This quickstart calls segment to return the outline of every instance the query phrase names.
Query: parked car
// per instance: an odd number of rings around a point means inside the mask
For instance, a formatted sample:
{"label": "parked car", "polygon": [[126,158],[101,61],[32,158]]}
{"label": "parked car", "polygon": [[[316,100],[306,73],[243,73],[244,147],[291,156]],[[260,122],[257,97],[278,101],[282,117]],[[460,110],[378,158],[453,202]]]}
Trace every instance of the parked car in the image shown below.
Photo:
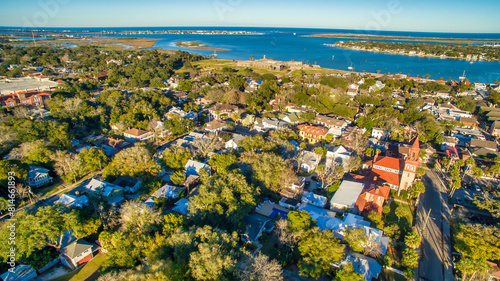
{"label": "parked car", "polygon": [[480,192],[483,190],[477,185],[475,185],[474,188],[475,191]]}

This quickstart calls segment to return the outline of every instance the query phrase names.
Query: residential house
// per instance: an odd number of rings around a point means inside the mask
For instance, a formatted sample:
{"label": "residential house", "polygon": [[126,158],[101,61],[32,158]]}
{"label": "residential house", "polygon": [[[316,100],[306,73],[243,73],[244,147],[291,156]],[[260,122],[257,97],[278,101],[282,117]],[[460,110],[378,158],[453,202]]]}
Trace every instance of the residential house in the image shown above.
{"label": "residential house", "polygon": [[113,184],[124,188],[124,192],[129,193],[134,193],[138,191],[142,186],[142,182],[140,179],[128,176],[119,176],[113,183]]}
{"label": "residential house", "polygon": [[322,115],[317,115],[313,122],[316,124],[322,125],[325,127],[329,129],[329,133],[335,136],[340,137],[342,134],[342,130],[346,128],[349,125],[343,120],[338,119]]}
{"label": "residential house", "polygon": [[209,122],[205,124],[205,130],[211,132],[211,133],[215,133],[218,131],[223,131],[226,127],[227,129],[227,124],[226,122],[216,119],[214,120]]}
{"label": "residential house", "polygon": [[229,104],[218,104],[214,106],[210,108],[209,107],[209,112],[213,118],[218,120],[221,119],[230,118],[232,114],[233,113],[237,112],[238,108],[237,106]]}
{"label": "residential house", "polygon": [[81,208],[86,205],[88,204],[88,200],[87,196],[83,195],[81,196],[77,196],[68,194],[64,194],[60,196],[60,198],[54,203],[58,203],[66,206],[70,208],[74,207],[78,207]]}
{"label": "residential house", "polygon": [[174,92],[170,94],[170,98],[176,102],[178,104],[182,104],[188,101],[189,97],[187,92]]}
{"label": "residential house", "polygon": [[282,195],[288,198],[294,198],[301,194],[302,194],[303,191],[305,186],[305,178],[303,177],[297,177],[297,181],[291,184],[286,184],[284,188],[282,189],[281,194]]}
{"label": "residential house", "polygon": [[441,149],[441,150],[445,151],[447,147],[456,147],[457,143],[458,143],[458,139],[455,137],[444,137],[444,140],[440,147]]}
{"label": "residential house", "polygon": [[287,197],[282,197],[278,203],[279,205],[289,209],[295,210],[300,205],[300,201],[296,199]]}
{"label": "residential house", "polygon": [[324,208],[326,205],[328,200],[327,197],[316,194],[312,192],[304,192],[301,199],[301,202],[304,203],[310,204],[319,207]]}
{"label": "residential house", "polygon": [[451,94],[449,93],[450,92],[445,90],[442,90],[434,92],[435,96],[439,98],[445,99],[449,99],[451,98]]}
{"label": "residential house", "polygon": [[298,155],[296,161],[294,164],[295,166],[300,165],[300,169],[308,173],[315,169],[316,169],[317,165],[319,165],[321,161],[321,155],[319,155],[313,152],[305,150],[301,150]]}
{"label": "residential house", "polygon": [[263,232],[270,233],[274,228],[274,221],[271,219],[262,215],[256,213],[246,214],[243,220],[245,226],[244,231],[241,235],[243,241],[252,243],[256,243]]}
{"label": "residential house", "polygon": [[192,121],[193,121],[194,124],[197,124],[198,120],[198,114],[195,112],[187,112],[178,107],[175,107],[175,106],[171,108],[170,109],[166,114],[165,112],[165,117],[170,120],[171,119],[175,116],[177,116],[184,119],[188,119]]}
{"label": "residential house", "polygon": [[95,197],[101,194],[106,198],[109,204],[113,205],[117,205],[121,203],[124,199],[123,188],[110,183],[105,181],[101,181],[94,178],[92,178],[90,182],[84,186],[85,189],[90,197]]}
{"label": "residential house", "polygon": [[339,219],[334,216],[331,216],[323,218],[312,218],[317,220],[318,227],[322,230],[331,230],[336,238],[343,239],[348,229],[357,228],[363,229],[366,235],[369,239],[368,243],[373,243],[379,246],[383,255],[385,255],[388,247],[389,241],[389,237],[385,236],[382,230],[370,227],[370,221],[365,221],[363,217],[356,215],[352,213],[345,213],[343,220]]}
{"label": "residential house", "polygon": [[352,264],[353,268],[355,272],[362,275],[363,279],[367,281],[378,280],[379,274],[381,273],[382,267],[376,260],[370,257],[365,256],[361,254],[353,252],[350,252],[347,256],[345,262]]}
{"label": "residential house", "polygon": [[300,123],[300,114],[293,112],[282,112],[278,117],[279,119],[284,121],[292,125],[295,125]]}
{"label": "residential house", "polygon": [[389,139],[390,135],[390,130],[381,128],[373,127],[372,130],[371,137],[375,138],[379,140],[382,139]]}
{"label": "residential house", "polygon": [[34,187],[37,188],[46,184],[51,183],[53,179],[49,174],[49,170],[40,166],[32,165],[27,166],[29,167],[27,178],[28,184],[30,187]]}
{"label": "residential house", "polygon": [[461,117],[460,116],[459,121],[462,125],[462,127],[469,128],[475,128],[478,126],[478,122],[476,118],[474,117]]}
{"label": "residential house", "polygon": [[359,91],[359,85],[355,83],[353,83],[348,86],[347,95],[348,93],[348,95],[353,97],[357,95]]}
{"label": "residential house", "polygon": [[119,139],[108,138],[102,143],[101,147],[108,156],[111,156],[126,148],[128,148],[132,146],[132,144],[123,140]]}
{"label": "residential house", "polygon": [[225,148],[227,149],[231,149],[236,150],[239,148],[238,144],[242,139],[245,136],[238,134],[233,134],[231,139],[225,143]]}
{"label": "residential house", "polygon": [[326,154],[326,167],[334,169],[337,166],[342,166],[345,168],[347,164],[348,164],[352,157],[352,153],[345,148],[344,146],[340,145],[341,146],[331,147],[329,148]]}
{"label": "residential house", "polygon": [[175,205],[172,209],[172,211],[176,212],[184,216],[188,216],[189,214],[189,208],[190,200],[187,198],[182,198],[173,205]]}
{"label": "residential house", "polygon": [[500,137],[500,121],[494,121],[490,128],[490,132],[492,136],[496,137]]}
{"label": "residential house", "polygon": [[145,130],[133,128],[123,132],[123,133],[125,140],[129,142],[134,143],[138,141],[146,141],[154,137],[154,133]]}
{"label": "residential house", "polygon": [[363,190],[359,196],[356,202],[355,207],[360,213],[365,212],[375,211],[382,215],[384,202],[389,199],[388,198],[391,190],[389,186],[381,186],[373,183],[369,183],[364,186]]}
{"label": "residential house", "polygon": [[4,281],[29,281],[34,280],[37,276],[37,272],[35,269],[28,265],[23,264],[19,264],[13,268],[11,268],[1,275],[0,274],[0,279]]}
{"label": "residential house", "polygon": [[378,80],[377,80],[375,84],[369,87],[369,89],[368,89],[370,93],[371,93],[378,90],[383,90],[381,89],[385,88],[385,84],[382,82]]}
{"label": "residential house", "polygon": [[314,144],[323,140],[325,140],[326,136],[328,133],[328,129],[324,128],[325,127],[307,125],[303,124],[296,127],[299,129],[299,134],[302,139],[306,140],[311,143]]}
{"label": "residential house", "polygon": [[493,141],[489,141],[476,139],[471,139],[470,144],[470,148],[482,148],[486,149],[497,152],[497,143]]}
{"label": "residential house", "polygon": [[329,220],[335,219],[336,214],[337,213],[330,210],[319,207],[306,203],[301,203],[299,207],[296,209],[299,211],[306,211],[310,215],[312,219],[316,221],[316,225],[321,229],[324,230],[328,229],[327,224]]}
{"label": "residential house", "polygon": [[89,261],[94,257],[94,252],[100,248],[98,246],[88,242],[83,239],[79,239],[74,241],[67,246],[61,249],[62,254],[67,258],[68,258],[72,265],[77,268]]}
{"label": "residential house", "polygon": [[361,129],[357,127],[348,127],[342,132],[342,136],[341,139],[346,147],[351,148],[354,146],[355,142],[356,139],[361,137],[365,131],[365,129]]}
{"label": "residential house", "polygon": [[435,104],[435,100],[432,98],[430,97],[424,100],[424,106],[434,106]]}
{"label": "residential house", "polygon": [[275,118],[263,118],[258,124],[257,121],[254,125],[254,129],[258,131],[276,130],[280,130],[288,128],[288,123]]}
{"label": "residential house", "polygon": [[166,199],[175,199],[179,197],[182,191],[186,190],[185,189],[184,187],[175,186],[167,184],[166,184],[160,188],[153,193],[143,204],[144,205],[151,208],[154,207],[155,203],[155,199],[165,198]]}
{"label": "residential house", "polygon": [[244,112],[240,114],[240,118],[235,121],[243,126],[249,127],[254,124],[255,120],[255,115],[247,112]]}
{"label": "residential house", "polygon": [[185,166],[186,174],[186,176],[192,175],[199,176],[201,175],[199,174],[202,169],[206,171],[210,176],[211,172],[211,168],[208,164],[204,163],[202,163],[192,160],[188,160],[188,161]]}
{"label": "residential house", "polygon": [[347,210],[350,211],[356,211],[356,203],[360,194],[361,194],[364,189],[365,183],[351,180],[343,180],[338,189],[330,201],[330,210],[341,211]]}

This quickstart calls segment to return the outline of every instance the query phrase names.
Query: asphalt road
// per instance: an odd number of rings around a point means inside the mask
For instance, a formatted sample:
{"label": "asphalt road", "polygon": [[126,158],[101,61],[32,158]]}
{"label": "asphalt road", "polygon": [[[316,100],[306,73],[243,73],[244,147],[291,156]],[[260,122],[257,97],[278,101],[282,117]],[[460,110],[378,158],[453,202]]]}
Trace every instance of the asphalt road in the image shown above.
{"label": "asphalt road", "polygon": [[[451,259],[450,238],[448,220],[450,213],[447,203],[447,194],[443,179],[432,170],[426,169],[426,174],[422,177],[422,181],[427,189],[421,198],[422,208],[419,208],[417,225],[423,240],[420,248],[422,253],[422,258],[419,269],[419,280],[430,280],[434,281],[443,280],[455,280],[452,270]],[[424,229],[425,220],[430,210],[430,214]]]}

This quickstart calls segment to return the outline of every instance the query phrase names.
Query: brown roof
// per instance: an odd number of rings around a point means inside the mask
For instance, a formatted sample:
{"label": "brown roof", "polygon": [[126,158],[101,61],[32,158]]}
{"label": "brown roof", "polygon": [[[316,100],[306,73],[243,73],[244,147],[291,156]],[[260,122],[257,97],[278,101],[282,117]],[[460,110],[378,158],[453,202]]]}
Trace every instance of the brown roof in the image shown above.
{"label": "brown roof", "polygon": [[306,125],[302,124],[304,125],[299,125],[297,128],[301,131],[305,132],[306,134],[320,136],[326,135],[328,133],[328,129],[327,129],[323,127],[317,126]]}
{"label": "brown roof", "polygon": [[238,107],[234,105],[228,104],[218,104],[209,109],[211,110],[209,111],[233,111],[238,109]]}
{"label": "brown roof", "polygon": [[487,148],[496,151],[497,149],[497,143],[492,141],[481,140],[477,139],[471,139],[470,144],[471,147],[476,147]]}
{"label": "brown roof", "polygon": [[466,123],[469,124],[477,124],[477,119],[473,117],[472,118],[466,117],[460,117],[460,122],[466,124]]}
{"label": "brown roof", "polygon": [[137,136],[137,137],[148,133],[150,132],[145,130],[133,128],[131,129],[130,129],[124,132],[125,133],[130,135]]}
{"label": "brown roof", "polygon": [[345,121],[329,117],[322,115],[317,115],[314,121],[318,123],[323,123],[328,127],[341,127],[344,125]]}

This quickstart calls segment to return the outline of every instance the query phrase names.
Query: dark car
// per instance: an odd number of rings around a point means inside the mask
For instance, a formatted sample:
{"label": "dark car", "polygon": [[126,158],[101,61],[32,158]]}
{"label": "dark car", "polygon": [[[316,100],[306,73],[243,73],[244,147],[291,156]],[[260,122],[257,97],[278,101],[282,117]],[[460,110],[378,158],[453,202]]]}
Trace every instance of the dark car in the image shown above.
{"label": "dark car", "polygon": [[318,177],[315,175],[311,177],[312,180],[317,181],[318,181]]}

